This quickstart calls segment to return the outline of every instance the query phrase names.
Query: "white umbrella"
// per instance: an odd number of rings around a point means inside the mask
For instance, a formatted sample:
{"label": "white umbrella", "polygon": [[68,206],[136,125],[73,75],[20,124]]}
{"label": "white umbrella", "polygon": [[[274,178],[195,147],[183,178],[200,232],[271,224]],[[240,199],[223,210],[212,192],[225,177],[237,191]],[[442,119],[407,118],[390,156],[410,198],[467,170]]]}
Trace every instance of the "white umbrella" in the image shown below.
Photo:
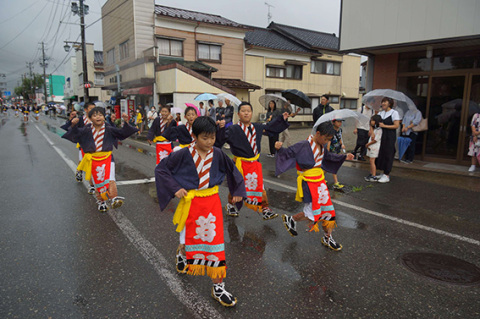
{"label": "white umbrella", "polygon": [[284,105],[289,105],[290,103],[282,96],[274,94],[267,94],[260,96],[259,99],[260,104],[268,110],[268,106],[270,101],[274,101],[276,105],[277,109],[281,109]]}
{"label": "white umbrella", "polygon": [[92,102],[96,105],[94,106],[106,108],[107,106],[104,102],[98,101],[94,101],[96,102]]}
{"label": "white umbrella", "polygon": [[79,112],[82,111],[83,108],[82,107],[79,103],[75,103],[74,106],[75,111]]}
{"label": "white umbrella", "polygon": [[233,106],[238,106],[243,101],[241,101],[237,98],[231,94],[227,93],[221,93],[216,95],[219,100],[229,100]]}
{"label": "white umbrella", "polygon": [[316,131],[317,127],[322,123],[335,120],[343,120],[347,118],[355,118],[358,122],[367,126],[370,119],[366,116],[358,112],[353,111],[348,109],[342,109],[340,110],[335,110],[331,112],[327,113],[323,115],[318,119],[314,125],[312,132],[313,135]]}
{"label": "white umbrella", "polygon": [[173,107],[171,108],[171,112],[172,114],[176,114],[178,113],[183,114],[184,112],[184,110],[178,107]]}
{"label": "white umbrella", "polygon": [[66,106],[62,104],[60,105],[56,105],[57,108],[64,110],[66,110]]}
{"label": "white umbrella", "polygon": [[409,110],[417,110],[416,106],[410,98],[401,92],[389,89],[377,89],[369,92],[363,96],[362,101],[365,104],[370,106],[374,109],[378,111],[381,107],[381,100],[385,97],[393,98],[394,102],[393,108],[400,112],[401,117]]}

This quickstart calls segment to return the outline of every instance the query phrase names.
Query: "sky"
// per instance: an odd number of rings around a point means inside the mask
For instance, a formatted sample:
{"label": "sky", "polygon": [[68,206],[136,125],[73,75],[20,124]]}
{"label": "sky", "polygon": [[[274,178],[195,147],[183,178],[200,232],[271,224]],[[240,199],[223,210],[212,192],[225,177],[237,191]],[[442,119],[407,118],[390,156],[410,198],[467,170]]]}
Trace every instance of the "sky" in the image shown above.
{"label": "sky", "polygon": [[[47,74],[64,75],[64,64],[70,56],[74,56],[74,51],[68,54],[64,50],[64,41],[80,41],[80,32],[79,17],[72,14],[70,7],[71,0],[2,0],[0,14],[0,74],[6,74],[5,81],[0,76],[0,82],[7,82],[7,90],[12,91],[20,83],[22,74],[30,72],[27,66],[27,62],[32,62],[33,72],[43,74],[43,69],[40,65],[42,54],[42,41],[45,47],[45,55],[48,59]],[[264,27],[268,26],[268,7],[265,3],[270,4],[271,21],[282,24],[318,31],[339,34],[340,6],[341,0],[209,0],[202,1],[193,0],[155,0],[155,4],[219,15],[239,23],[253,26]],[[84,0],[89,7],[89,14],[85,16],[86,28],[86,42],[94,43],[94,50],[102,50],[101,8],[108,0]]]}

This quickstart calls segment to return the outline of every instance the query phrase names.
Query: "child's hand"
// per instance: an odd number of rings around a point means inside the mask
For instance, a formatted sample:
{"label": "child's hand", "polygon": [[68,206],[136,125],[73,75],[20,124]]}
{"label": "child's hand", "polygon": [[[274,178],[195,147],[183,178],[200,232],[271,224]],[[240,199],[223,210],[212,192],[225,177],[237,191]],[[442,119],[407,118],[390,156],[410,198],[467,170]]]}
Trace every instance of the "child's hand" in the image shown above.
{"label": "child's hand", "polygon": [[379,123],[379,127],[381,128],[385,128],[385,124],[383,123]]}
{"label": "child's hand", "polygon": [[344,144],[342,144],[341,147],[343,149],[345,149],[346,148]]}
{"label": "child's hand", "polygon": [[358,131],[356,127],[353,132],[353,134],[357,134]]}
{"label": "child's hand", "polygon": [[77,123],[78,125],[79,119],[80,118],[75,118],[71,120],[72,126],[75,126]]}
{"label": "child's hand", "polygon": [[275,143],[275,149],[278,150],[281,148],[282,148],[283,143],[278,141]]}
{"label": "child's hand", "polygon": [[244,199],[240,196],[233,196],[232,201],[232,203],[235,203],[240,202]]}
{"label": "child's hand", "polygon": [[128,115],[126,113],[122,113],[121,118],[122,116],[122,119],[126,122],[128,122]]}
{"label": "child's hand", "polygon": [[284,120],[287,120],[289,116],[290,116],[288,112],[284,112],[283,115]]}
{"label": "child's hand", "polygon": [[178,198],[182,198],[187,195],[187,191],[183,188],[182,188],[176,192],[175,195]]}
{"label": "child's hand", "polygon": [[346,159],[352,161],[354,159],[354,155],[350,153],[349,152],[346,156]]}

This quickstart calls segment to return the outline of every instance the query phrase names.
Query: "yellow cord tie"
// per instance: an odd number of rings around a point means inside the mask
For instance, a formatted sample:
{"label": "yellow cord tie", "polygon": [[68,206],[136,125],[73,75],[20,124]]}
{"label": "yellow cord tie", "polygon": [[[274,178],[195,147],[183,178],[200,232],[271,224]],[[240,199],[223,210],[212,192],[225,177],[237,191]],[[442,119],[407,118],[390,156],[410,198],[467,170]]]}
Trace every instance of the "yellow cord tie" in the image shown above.
{"label": "yellow cord tie", "polygon": [[176,229],[177,232],[181,232],[184,229],[186,221],[188,217],[191,206],[192,200],[196,197],[208,197],[213,195],[218,194],[218,185],[208,189],[198,190],[196,189],[188,191],[186,196],[182,197],[178,205],[173,217],[173,224],[178,225]]}

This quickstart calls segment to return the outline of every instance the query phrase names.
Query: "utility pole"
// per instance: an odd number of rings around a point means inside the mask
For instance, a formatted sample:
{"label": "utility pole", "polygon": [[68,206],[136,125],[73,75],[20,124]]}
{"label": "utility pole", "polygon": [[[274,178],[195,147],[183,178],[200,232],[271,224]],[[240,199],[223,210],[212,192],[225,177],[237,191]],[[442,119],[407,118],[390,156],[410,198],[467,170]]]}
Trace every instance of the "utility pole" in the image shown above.
{"label": "utility pole", "polygon": [[85,20],[84,18],[86,9],[84,5],[84,0],[79,0],[79,5],[80,3],[79,11],[81,28],[81,32],[82,54],[83,74],[84,86],[83,84],[84,92],[84,103],[88,103],[89,101],[89,94],[87,84],[89,84],[88,80],[87,57],[86,47],[85,36]]}
{"label": "utility pole", "polygon": [[46,69],[47,65],[45,56],[44,43],[43,41],[42,44],[42,61],[41,66],[43,66],[44,87],[44,94],[45,104],[47,104],[47,92],[46,75]]}
{"label": "utility pole", "polygon": [[34,86],[34,79],[32,73],[33,62],[27,62],[27,67],[29,68],[30,78],[31,79],[30,86],[31,91],[34,96],[35,96],[35,92],[33,88]]}

